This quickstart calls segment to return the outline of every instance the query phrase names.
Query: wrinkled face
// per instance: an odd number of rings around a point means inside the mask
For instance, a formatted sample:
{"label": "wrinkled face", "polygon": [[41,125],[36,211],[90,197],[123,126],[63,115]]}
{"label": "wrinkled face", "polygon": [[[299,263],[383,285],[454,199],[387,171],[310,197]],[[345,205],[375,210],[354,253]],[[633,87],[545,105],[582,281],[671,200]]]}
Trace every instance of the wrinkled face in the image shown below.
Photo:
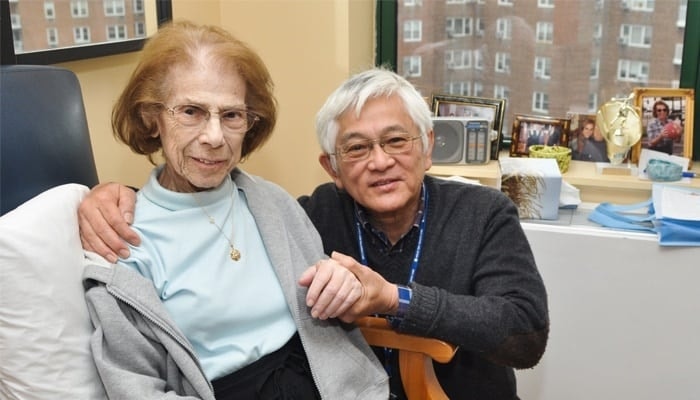
{"label": "wrinkled face", "polygon": [[[368,158],[357,161],[345,161],[338,159],[338,171],[334,172],[324,165],[338,187],[344,189],[359,203],[365,207],[375,216],[389,216],[394,215],[398,218],[408,218],[413,216],[420,197],[421,186],[425,172],[432,166],[431,155],[433,140],[432,130],[429,134],[429,151],[425,152],[420,139],[413,140],[411,149],[401,154],[388,154],[376,143],[372,146]],[[371,99],[367,101],[358,118],[353,111],[348,111],[339,118],[339,132],[336,141],[336,150],[351,141],[366,139],[375,140],[404,135],[408,137],[420,136],[419,128],[414,124],[398,96]]]}
{"label": "wrinkled face", "polygon": [[[206,61],[206,57],[202,57],[194,66],[176,65],[169,72],[168,81],[172,82],[170,94],[165,103],[166,108],[176,108],[190,117],[198,110],[210,113],[209,119],[198,126],[184,126],[171,112],[164,110],[159,116],[159,134],[166,162],[166,166],[159,177],[159,182],[167,189],[179,192],[192,192],[214,188],[221,184],[238,163],[240,158],[245,129],[232,130],[223,125],[221,118],[225,118],[228,110],[245,109],[245,83],[237,72],[230,68],[226,69]],[[197,107],[178,107],[185,105]]]}

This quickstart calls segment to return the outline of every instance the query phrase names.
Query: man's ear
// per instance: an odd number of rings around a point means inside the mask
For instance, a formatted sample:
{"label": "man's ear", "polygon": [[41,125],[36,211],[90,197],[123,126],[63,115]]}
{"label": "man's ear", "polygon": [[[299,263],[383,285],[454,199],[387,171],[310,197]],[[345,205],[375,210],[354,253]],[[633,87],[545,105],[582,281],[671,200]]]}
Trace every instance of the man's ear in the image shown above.
{"label": "man's ear", "polygon": [[430,169],[432,166],[432,153],[434,146],[434,131],[430,130],[427,135],[428,137],[428,148],[426,153],[425,154],[425,158],[424,162],[426,171]]}
{"label": "man's ear", "polygon": [[342,188],[342,184],[337,171],[334,169],[330,158],[331,156],[325,153],[321,153],[319,156],[319,162],[324,169],[333,180],[338,188]]}

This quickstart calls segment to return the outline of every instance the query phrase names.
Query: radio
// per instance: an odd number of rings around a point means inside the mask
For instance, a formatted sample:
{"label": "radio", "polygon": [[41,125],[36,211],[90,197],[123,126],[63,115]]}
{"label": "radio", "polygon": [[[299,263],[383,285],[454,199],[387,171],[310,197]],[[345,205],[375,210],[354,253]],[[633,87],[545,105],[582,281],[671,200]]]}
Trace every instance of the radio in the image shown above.
{"label": "radio", "polygon": [[490,123],[487,119],[479,118],[453,117],[433,117],[434,141],[432,160],[434,164],[482,164],[490,162],[491,144],[491,132]]}

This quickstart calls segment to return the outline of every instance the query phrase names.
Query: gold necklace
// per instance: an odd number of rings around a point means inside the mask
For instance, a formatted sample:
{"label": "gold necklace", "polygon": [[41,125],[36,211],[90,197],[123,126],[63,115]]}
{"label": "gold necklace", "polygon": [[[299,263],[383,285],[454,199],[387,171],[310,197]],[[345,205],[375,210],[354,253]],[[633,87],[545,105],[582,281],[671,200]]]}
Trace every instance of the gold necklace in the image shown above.
{"label": "gold necklace", "polygon": [[[206,210],[201,204],[197,198],[195,193],[194,198],[200,208],[204,213],[208,217],[209,223],[214,225],[223,237],[225,237],[229,244],[230,250],[230,258],[234,261],[239,261],[241,257],[241,252],[237,249],[235,247],[232,240],[224,233],[221,227],[217,224],[215,220]],[[234,200],[232,194],[231,205],[228,212],[229,216],[233,209]]]}

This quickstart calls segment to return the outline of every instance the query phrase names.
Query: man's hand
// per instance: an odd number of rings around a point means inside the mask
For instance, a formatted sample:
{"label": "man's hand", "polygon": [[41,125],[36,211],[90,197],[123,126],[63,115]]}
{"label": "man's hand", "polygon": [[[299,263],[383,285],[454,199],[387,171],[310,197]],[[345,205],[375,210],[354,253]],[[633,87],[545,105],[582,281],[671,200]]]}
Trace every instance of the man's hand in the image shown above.
{"label": "man's hand", "polygon": [[[379,274],[370,268],[359,263],[353,258],[337,252],[332,252],[330,260],[343,267],[355,277],[359,282],[361,288],[359,297],[352,301],[349,307],[345,306],[341,308],[336,309],[335,314],[326,314],[330,317],[336,317],[345,322],[350,323],[355,321],[359,317],[376,314],[395,314],[398,307],[398,290],[396,285],[387,281]],[[313,297],[310,290],[307,296],[307,304],[313,305]],[[310,272],[309,269],[301,278],[310,278],[306,274]],[[346,305],[352,300],[347,298]]]}
{"label": "man's hand", "polygon": [[308,287],[306,299],[307,306],[311,307],[311,313],[312,317],[324,320],[328,318],[335,318],[344,313],[362,296],[363,288],[355,275],[336,261],[331,259],[325,259],[308,268],[302,275],[298,281],[301,286]]}
{"label": "man's hand", "polygon": [[81,203],[78,210],[78,216],[81,242],[84,249],[97,253],[113,263],[117,261],[117,254],[124,259],[130,255],[126,242],[136,246],[140,244],[140,239],[135,231],[128,226],[133,222],[133,216],[136,198],[135,192],[127,187],[116,183],[107,183],[98,185],[91,190]]}

